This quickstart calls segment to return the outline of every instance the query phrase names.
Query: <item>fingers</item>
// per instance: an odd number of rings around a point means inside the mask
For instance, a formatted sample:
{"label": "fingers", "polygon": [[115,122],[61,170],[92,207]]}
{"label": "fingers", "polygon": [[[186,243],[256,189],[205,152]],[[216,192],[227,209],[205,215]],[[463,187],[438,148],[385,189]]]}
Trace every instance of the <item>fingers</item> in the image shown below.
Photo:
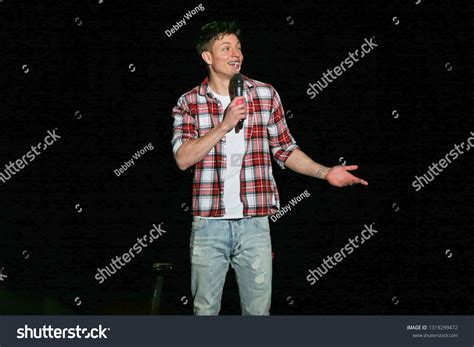
{"label": "fingers", "polygon": [[367,186],[368,184],[368,182],[362,179],[356,178],[358,177],[353,177],[353,179],[351,179],[347,185],[360,184]]}
{"label": "fingers", "polygon": [[232,109],[233,113],[238,115],[239,117],[239,119],[245,118],[246,113],[247,109],[244,97],[236,97],[232,102],[230,106]]}
{"label": "fingers", "polygon": [[239,99],[236,101],[236,105],[241,105],[245,103],[244,99],[242,98],[243,99]]}
{"label": "fingers", "polygon": [[241,96],[242,97],[235,97],[226,109],[225,113],[225,117],[224,121],[233,127],[234,127],[241,121],[246,119],[247,110],[247,106],[245,103],[245,98]]}
{"label": "fingers", "polygon": [[244,105],[245,103],[245,99],[242,95],[241,97],[235,97],[232,101],[229,106],[234,107],[232,106],[237,106]]}
{"label": "fingers", "polygon": [[239,106],[235,107],[232,111],[234,112],[232,113],[236,115],[240,118],[242,118],[242,116],[246,116],[247,111],[245,107],[241,108],[239,107],[241,106]]}
{"label": "fingers", "polygon": [[245,114],[246,110],[246,106],[244,105],[237,105],[239,106],[235,106],[232,108],[234,112],[239,113],[244,112]]}
{"label": "fingers", "polygon": [[240,104],[242,105],[231,105],[227,108],[233,111],[235,113],[246,112],[246,105],[244,104]]}
{"label": "fingers", "polygon": [[[351,178],[348,184],[346,185],[361,184],[367,186],[368,184],[368,182],[364,180],[351,175]],[[358,165],[343,165],[343,168],[346,170],[354,170],[358,169]]]}

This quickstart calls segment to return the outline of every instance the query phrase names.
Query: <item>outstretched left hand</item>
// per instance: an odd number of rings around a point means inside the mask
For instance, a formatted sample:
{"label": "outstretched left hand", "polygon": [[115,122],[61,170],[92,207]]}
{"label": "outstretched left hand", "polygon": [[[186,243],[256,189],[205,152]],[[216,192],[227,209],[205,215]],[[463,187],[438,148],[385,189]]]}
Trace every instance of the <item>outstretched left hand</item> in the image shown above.
{"label": "outstretched left hand", "polygon": [[332,185],[338,187],[344,187],[349,185],[358,184],[368,185],[368,182],[362,179],[356,177],[346,170],[356,170],[358,167],[358,165],[338,165],[331,168],[328,172],[326,176],[326,180]]}

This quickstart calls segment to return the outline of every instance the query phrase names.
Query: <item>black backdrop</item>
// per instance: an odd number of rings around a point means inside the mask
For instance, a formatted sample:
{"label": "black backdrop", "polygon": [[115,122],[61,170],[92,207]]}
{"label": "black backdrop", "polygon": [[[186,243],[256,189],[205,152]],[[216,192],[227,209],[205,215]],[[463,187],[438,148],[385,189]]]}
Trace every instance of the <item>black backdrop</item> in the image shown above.
{"label": "black backdrop", "polygon": [[[473,132],[472,54],[473,6],[469,1],[318,1],[202,2],[204,8],[169,38],[165,33],[200,1],[135,2],[129,1],[4,1],[0,1],[1,50],[0,79],[1,94],[0,167],[19,158],[54,128],[62,138],[0,187],[0,266],[3,276],[0,286],[0,313],[148,314],[153,282],[152,262],[171,262],[174,267],[163,285],[163,313],[191,314],[189,247],[192,172],[178,170],[171,153],[172,109],[179,96],[200,83],[206,73],[193,48],[198,28],[214,19],[234,19],[241,25],[244,56],[243,74],[272,84],[281,96],[290,130],[303,151],[318,162],[330,166],[345,162],[360,165],[355,174],[367,180],[370,185],[341,188],[273,166],[283,205],[306,190],[311,194],[270,226],[274,256],[272,314],[468,314],[473,312],[473,273],[472,152],[465,152],[433,181],[417,193],[411,182]],[[101,285],[93,278],[98,268],[106,267],[110,259],[127,251],[155,222],[168,232]],[[379,232],[311,287],[306,280],[306,274],[372,222]],[[370,37],[378,46],[311,101],[306,92],[309,83],[316,82],[327,69],[334,67]],[[221,314],[240,314],[238,292],[233,272],[230,268],[224,291]],[[156,147],[118,178],[114,172],[121,164],[150,142]]]}

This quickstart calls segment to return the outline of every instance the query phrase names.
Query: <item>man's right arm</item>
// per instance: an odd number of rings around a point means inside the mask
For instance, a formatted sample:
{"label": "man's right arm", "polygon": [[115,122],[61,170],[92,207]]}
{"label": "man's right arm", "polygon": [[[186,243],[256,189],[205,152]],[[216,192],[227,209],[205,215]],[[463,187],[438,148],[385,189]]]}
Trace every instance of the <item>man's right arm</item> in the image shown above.
{"label": "man's right arm", "polygon": [[236,126],[239,121],[246,118],[246,107],[243,97],[236,97],[227,108],[224,117],[223,122],[207,132],[204,136],[197,138],[197,132],[194,117],[191,115],[184,99],[180,99],[177,106],[173,110],[173,117],[175,118],[174,127],[174,134],[172,142],[173,143],[175,159],[179,168],[184,171],[202,160],[222,137]]}
{"label": "man's right arm", "polygon": [[179,168],[183,171],[194,165],[203,159],[215,145],[228,131],[221,124],[207,132],[205,135],[200,138],[196,139],[192,139],[185,142],[180,146],[175,155],[175,159]]}

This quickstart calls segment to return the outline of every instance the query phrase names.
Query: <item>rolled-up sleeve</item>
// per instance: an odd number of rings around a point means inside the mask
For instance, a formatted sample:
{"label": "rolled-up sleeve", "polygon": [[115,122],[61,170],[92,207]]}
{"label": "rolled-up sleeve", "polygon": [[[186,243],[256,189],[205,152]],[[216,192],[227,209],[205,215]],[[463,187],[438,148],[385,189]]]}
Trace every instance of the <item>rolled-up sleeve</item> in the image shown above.
{"label": "rolled-up sleeve", "polygon": [[173,127],[173,134],[171,142],[174,155],[175,155],[182,144],[188,140],[198,138],[198,134],[196,128],[195,118],[192,115],[185,96],[184,95],[179,98],[176,107],[175,105],[172,111],[172,117],[174,118]]}
{"label": "rolled-up sleeve", "polygon": [[270,145],[273,156],[274,159],[281,168],[285,170],[285,162],[293,151],[299,148],[291,134],[285,120],[284,113],[280,98],[276,90],[271,86],[272,94],[272,109],[268,125],[268,132]]}

